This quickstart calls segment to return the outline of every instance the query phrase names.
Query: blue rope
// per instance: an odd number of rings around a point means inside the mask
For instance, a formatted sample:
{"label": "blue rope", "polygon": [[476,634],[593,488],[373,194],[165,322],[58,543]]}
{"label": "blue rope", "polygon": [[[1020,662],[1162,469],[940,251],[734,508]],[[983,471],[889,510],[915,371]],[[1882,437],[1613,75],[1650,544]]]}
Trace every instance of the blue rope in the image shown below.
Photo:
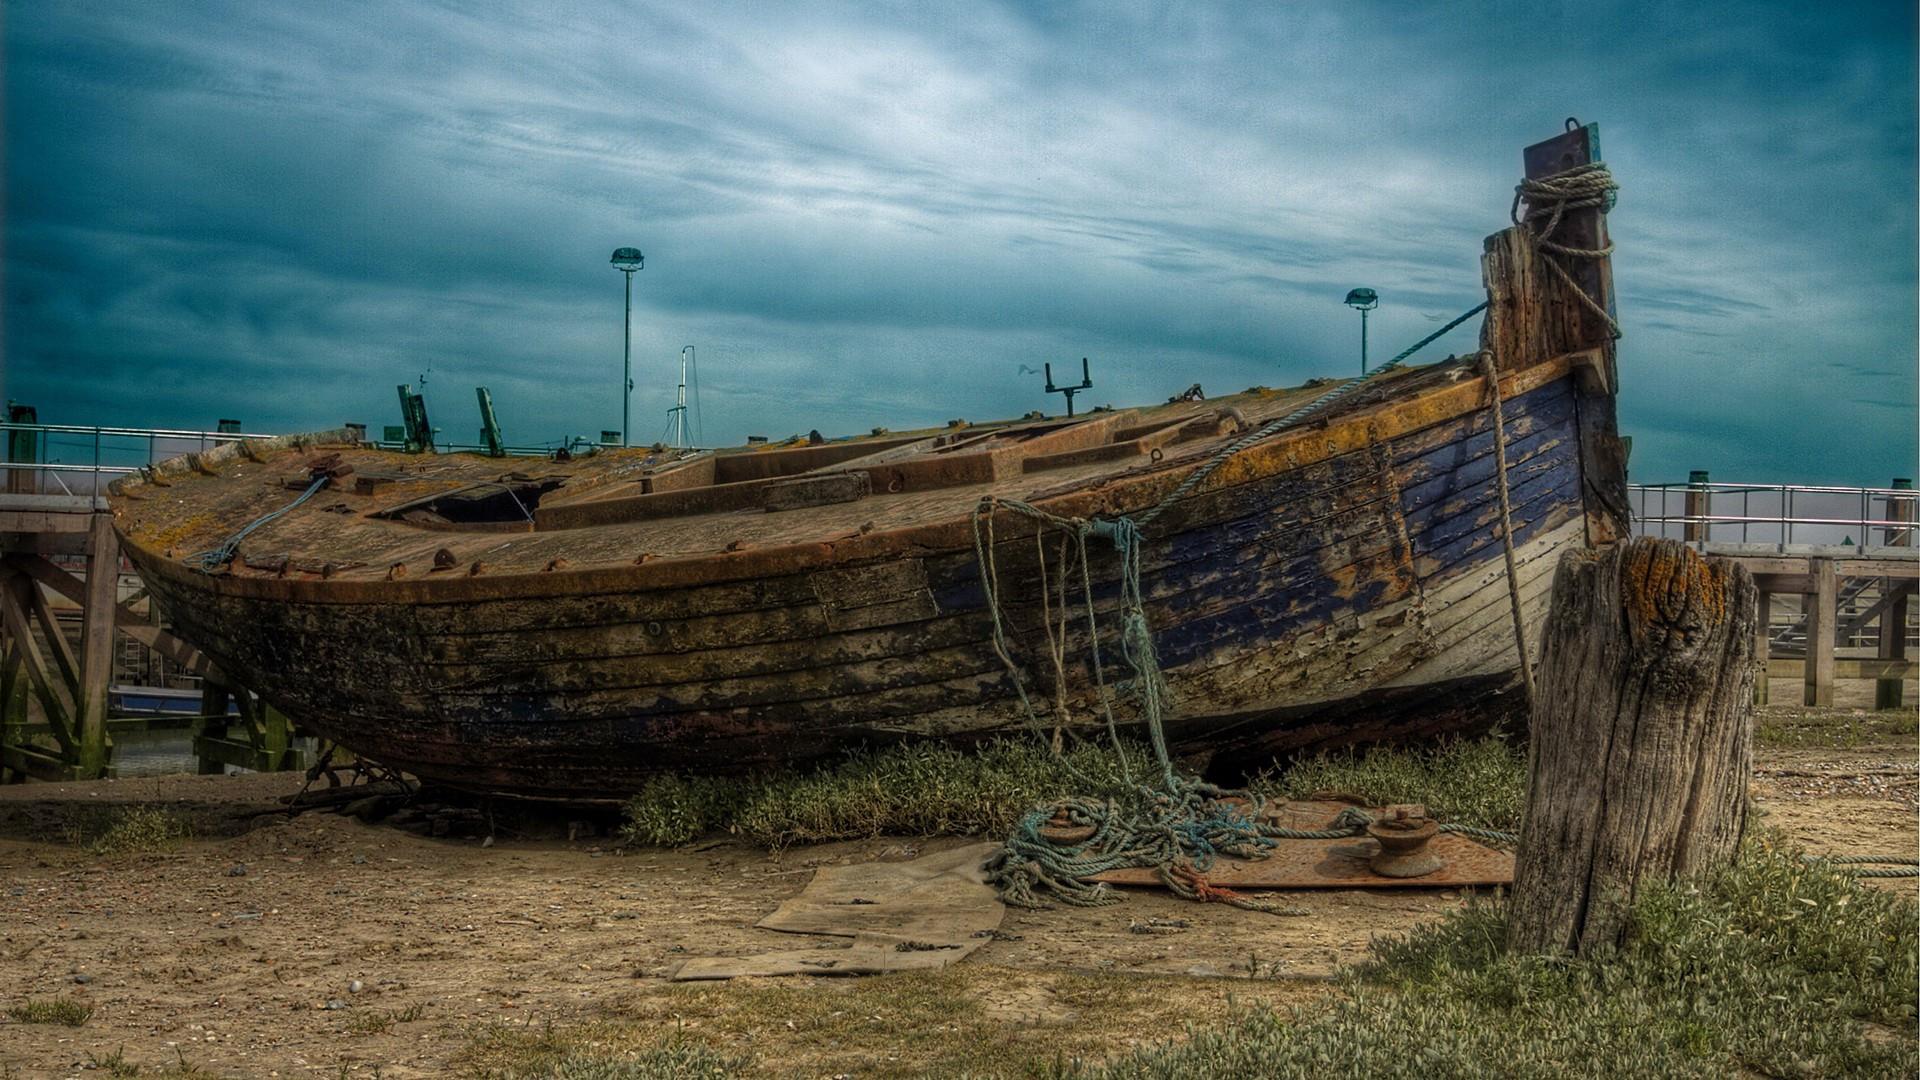
{"label": "blue rope", "polygon": [[185,560],[187,565],[209,573],[228,565],[236,555],[240,543],[252,532],[303,504],[327,484],[329,477],[323,474],[316,477],[307,489],[288,505],[255,520],[234,534],[216,548],[191,555]]}

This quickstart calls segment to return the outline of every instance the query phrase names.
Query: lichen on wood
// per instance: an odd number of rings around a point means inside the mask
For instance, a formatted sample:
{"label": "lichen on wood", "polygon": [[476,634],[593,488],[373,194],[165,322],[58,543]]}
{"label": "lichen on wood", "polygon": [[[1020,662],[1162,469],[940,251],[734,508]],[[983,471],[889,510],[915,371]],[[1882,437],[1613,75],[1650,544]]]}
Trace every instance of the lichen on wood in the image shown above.
{"label": "lichen on wood", "polygon": [[1598,552],[1569,554],[1557,570],[1542,653],[1533,722],[1528,804],[1517,861],[1508,946],[1523,952],[1587,952],[1620,944],[1626,929],[1626,911],[1641,884],[1700,874],[1730,861],[1745,829],[1751,758],[1751,708],[1757,591],[1746,569],[1723,560],[1707,560],[1678,542],[1642,538]]}

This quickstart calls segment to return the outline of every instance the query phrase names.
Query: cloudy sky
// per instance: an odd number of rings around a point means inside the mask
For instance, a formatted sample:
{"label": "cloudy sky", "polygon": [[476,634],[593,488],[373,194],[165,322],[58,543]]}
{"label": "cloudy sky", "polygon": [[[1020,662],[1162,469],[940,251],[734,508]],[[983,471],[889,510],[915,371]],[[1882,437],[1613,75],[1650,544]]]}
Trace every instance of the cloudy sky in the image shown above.
{"label": "cloudy sky", "polygon": [[[1373,356],[1389,355],[1479,300],[1479,239],[1504,225],[1523,145],[1557,133],[1567,115],[1601,123],[1603,153],[1624,187],[1611,223],[1621,318],[1622,429],[1635,437],[1634,477],[1870,483],[1914,474],[1916,409],[1915,13],[1912,2],[1814,5],[1557,3],[1216,5],[119,3],[5,4],[5,386],[47,421],[201,427],[232,416],[261,431],[399,422],[394,384],[426,378],[434,423],[462,442],[475,437],[474,385],[488,385],[512,443],[618,428],[622,293],[609,251],[630,243],[648,257],[634,284],[635,441],[660,436],[682,345],[697,345],[706,440],[907,426],[1059,408],[1030,370],[1092,357],[1095,402],[1152,403],[1197,381],[1214,393],[1356,370],[1358,319],[1339,302],[1352,285],[1379,289]],[[1435,348],[1471,348],[1473,323]]]}

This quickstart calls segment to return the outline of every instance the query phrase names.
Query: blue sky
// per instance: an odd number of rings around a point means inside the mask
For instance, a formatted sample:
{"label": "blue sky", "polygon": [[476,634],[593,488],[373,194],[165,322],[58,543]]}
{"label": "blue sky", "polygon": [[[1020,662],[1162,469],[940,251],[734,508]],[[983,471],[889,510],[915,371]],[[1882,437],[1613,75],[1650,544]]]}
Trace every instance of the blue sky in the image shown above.
{"label": "blue sky", "polygon": [[[5,387],[49,421],[199,427],[237,416],[253,431],[399,422],[393,385],[427,376],[433,421],[461,441],[475,437],[474,385],[489,386],[510,442],[534,443],[618,426],[622,284],[607,255],[630,243],[648,255],[635,281],[635,440],[660,436],[682,345],[697,345],[707,440],[908,426],[1060,408],[1027,370],[1092,357],[1095,403],[1152,403],[1199,381],[1215,393],[1355,370],[1358,320],[1339,301],[1356,284],[1381,291],[1370,340],[1386,356],[1478,301],[1480,238],[1504,225],[1522,146],[1555,133],[1568,114],[1602,124],[1604,154],[1624,188],[1611,222],[1621,322],[1622,430],[1635,437],[1634,477],[1874,483],[1916,471],[1915,15],[1913,5],[1249,4],[107,4],[70,1],[5,6]],[[1436,347],[1471,348],[1472,323]]]}

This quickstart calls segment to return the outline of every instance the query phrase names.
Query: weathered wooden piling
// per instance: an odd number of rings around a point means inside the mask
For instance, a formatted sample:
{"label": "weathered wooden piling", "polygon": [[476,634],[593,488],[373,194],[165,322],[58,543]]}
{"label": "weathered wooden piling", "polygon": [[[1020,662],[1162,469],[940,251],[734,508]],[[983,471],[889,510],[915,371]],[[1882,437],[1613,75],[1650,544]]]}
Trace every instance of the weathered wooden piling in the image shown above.
{"label": "weathered wooden piling", "polygon": [[[1914,582],[1887,577],[1880,582],[1884,608],[1880,617],[1877,655],[1882,661],[1899,662],[1906,659],[1907,617]],[[1897,672],[1876,681],[1875,709],[1900,709],[1903,705],[1904,678]],[[1887,520],[1911,523],[1914,519],[1914,495],[1908,494],[1888,498]],[[1884,542],[1889,547],[1913,547],[1912,528],[1895,526],[1885,529]],[[1894,478],[1890,486],[1894,491],[1911,491],[1913,482],[1911,478]]]}
{"label": "weathered wooden piling", "polygon": [[1586,952],[1620,943],[1628,906],[1642,885],[1700,873],[1731,860],[1745,828],[1751,759],[1751,713],[1757,591],[1747,570],[1729,560],[1705,559],[1677,541],[1641,538],[1594,553],[1571,553],[1557,569],[1541,659],[1533,721],[1528,799],[1517,860],[1508,928],[1508,947],[1519,952]]}

